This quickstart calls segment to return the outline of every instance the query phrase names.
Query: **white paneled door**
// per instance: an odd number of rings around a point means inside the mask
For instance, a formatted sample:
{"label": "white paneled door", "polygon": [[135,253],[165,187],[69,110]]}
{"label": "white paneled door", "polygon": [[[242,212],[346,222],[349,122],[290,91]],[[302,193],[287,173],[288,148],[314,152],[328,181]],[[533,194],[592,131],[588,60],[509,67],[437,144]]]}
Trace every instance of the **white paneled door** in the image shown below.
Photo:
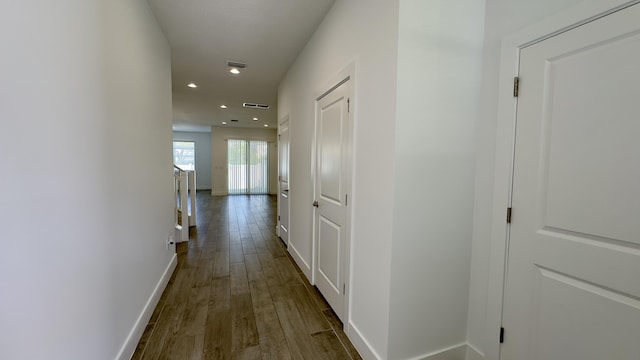
{"label": "white paneled door", "polygon": [[288,245],[289,225],[289,205],[290,201],[289,196],[289,143],[290,139],[289,126],[289,120],[288,117],[279,124],[278,131],[278,161],[279,199],[278,207],[279,211],[278,216],[279,221],[278,224],[278,232],[281,239]]}
{"label": "white paneled door", "polygon": [[345,293],[345,262],[346,244],[348,240],[348,218],[347,214],[350,162],[349,112],[350,102],[349,98],[351,82],[348,80],[318,99],[316,107],[316,173],[314,226],[315,232],[315,284],[341,320],[344,314]]}
{"label": "white paneled door", "polygon": [[512,360],[640,360],[640,5],[634,5],[522,49],[520,55],[520,88],[518,100],[512,203],[512,215],[503,316],[504,338],[500,358]]}

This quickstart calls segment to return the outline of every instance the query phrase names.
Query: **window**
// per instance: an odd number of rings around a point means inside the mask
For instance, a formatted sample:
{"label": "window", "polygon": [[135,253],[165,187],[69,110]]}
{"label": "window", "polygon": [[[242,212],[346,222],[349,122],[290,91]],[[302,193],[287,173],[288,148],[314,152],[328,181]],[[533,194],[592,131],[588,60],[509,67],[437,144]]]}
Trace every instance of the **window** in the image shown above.
{"label": "window", "polygon": [[268,146],[266,141],[230,140],[228,142],[228,194],[268,194]]}
{"label": "window", "polygon": [[173,158],[174,164],[184,170],[195,170],[195,142],[189,141],[173,141]]}

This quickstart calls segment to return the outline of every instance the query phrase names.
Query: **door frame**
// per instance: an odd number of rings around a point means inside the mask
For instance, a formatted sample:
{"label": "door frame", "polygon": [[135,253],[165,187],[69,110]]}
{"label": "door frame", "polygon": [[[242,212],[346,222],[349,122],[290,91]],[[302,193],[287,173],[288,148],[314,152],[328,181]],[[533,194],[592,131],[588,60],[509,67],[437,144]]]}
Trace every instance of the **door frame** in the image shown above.
{"label": "door frame", "polygon": [[[350,319],[350,304],[351,280],[352,226],[352,212],[354,200],[353,182],[354,174],[354,152],[355,140],[354,133],[356,117],[355,85],[356,67],[355,62],[352,62],[334,75],[320,87],[314,94],[314,124],[312,140],[311,164],[312,186],[312,199],[315,199],[315,195],[317,190],[317,146],[318,124],[317,112],[319,100],[339,86],[346,82],[350,82],[349,96],[351,107],[348,114],[349,118],[347,129],[348,133],[346,137],[348,153],[347,154],[347,167],[349,170],[346,175],[345,183],[346,192],[350,198],[347,205],[346,214],[344,254],[344,278],[345,284],[344,301],[343,328],[346,329]],[[316,276],[317,242],[316,234],[317,232],[316,213],[315,208],[312,213],[312,243],[311,276],[311,284],[315,285]]]}
{"label": "door frame", "polygon": [[495,334],[495,337],[486,338],[485,359],[500,359],[500,346],[499,335],[502,324],[502,317],[510,231],[510,226],[506,221],[506,211],[511,205],[512,186],[514,162],[516,117],[517,111],[517,98],[513,97],[514,77],[518,76],[521,49],[638,3],[640,0],[610,0],[605,3],[600,0],[586,0],[580,3],[528,27],[505,37],[501,45],[499,80],[498,113],[496,131],[496,143],[494,165],[493,202],[491,229],[488,292],[486,313],[487,317],[486,334]]}
{"label": "door frame", "polygon": [[[290,145],[291,123],[289,118],[289,114],[287,113],[279,119],[278,123],[277,136],[277,160],[278,158],[277,167],[277,172],[278,176],[277,181],[277,196],[280,200],[281,189],[280,172],[280,145],[281,125],[288,122],[289,132],[289,143],[287,152],[288,158],[288,164],[289,168],[286,174],[290,174]],[[280,237],[281,213],[280,201],[278,200],[277,203],[277,214],[276,233],[278,237]],[[290,210],[288,214],[287,223],[289,227],[288,230],[288,234],[290,237]],[[291,189],[290,178],[286,181]],[[289,238],[288,236],[286,245],[288,248],[289,244]],[[290,199],[289,201],[289,207],[290,205]]]}

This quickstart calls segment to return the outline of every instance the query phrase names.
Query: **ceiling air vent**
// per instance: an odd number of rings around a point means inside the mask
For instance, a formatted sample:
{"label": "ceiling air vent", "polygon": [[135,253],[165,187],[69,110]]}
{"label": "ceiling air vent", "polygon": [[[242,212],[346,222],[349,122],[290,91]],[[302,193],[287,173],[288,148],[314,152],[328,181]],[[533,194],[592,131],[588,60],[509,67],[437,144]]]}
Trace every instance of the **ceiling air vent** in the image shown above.
{"label": "ceiling air vent", "polygon": [[265,104],[249,103],[243,103],[243,107],[248,108],[265,109],[269,109],[270,107],[270,106]]}
{"label": "ceiling air vent", "polygon": [[240,120],[234,119],[229,120],[232,122],[237,122]]}
{"label": "ceiling air vent", "polygon": [[227,61],[227,66],[230,67],[239,69],[243,69],[246,68],[246,64],[240,62],[232,61]]}

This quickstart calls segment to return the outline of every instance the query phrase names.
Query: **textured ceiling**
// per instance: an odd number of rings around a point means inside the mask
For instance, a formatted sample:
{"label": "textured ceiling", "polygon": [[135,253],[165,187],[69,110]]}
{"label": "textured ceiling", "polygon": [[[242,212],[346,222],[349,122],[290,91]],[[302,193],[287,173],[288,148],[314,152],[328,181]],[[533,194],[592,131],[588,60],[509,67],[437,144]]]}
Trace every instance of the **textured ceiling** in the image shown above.
{"label": "textured ceiling", "polygon": [[[272,128],[277,127],[277,86],[280,81],[335,0],[148,0],[171,46],[174,124],[176,128],[204,129],[212,125],[220,125],[223,120],[230,126],[247,127],[262,127],[267,124]],[[239,76],[230,74],[226,61],[235,61],[248,64]],[[243,102],[268,104],[272,107],[268,110],[242,108]],[[190,82],[198,83],[198,89],[190,89],[185,85]],[[227,109],[220,109],[221,104],[228,105]],[[252,117],[258,117],[259,121],[253,121]],[[231,123],[232,118],[240,121]]]}

